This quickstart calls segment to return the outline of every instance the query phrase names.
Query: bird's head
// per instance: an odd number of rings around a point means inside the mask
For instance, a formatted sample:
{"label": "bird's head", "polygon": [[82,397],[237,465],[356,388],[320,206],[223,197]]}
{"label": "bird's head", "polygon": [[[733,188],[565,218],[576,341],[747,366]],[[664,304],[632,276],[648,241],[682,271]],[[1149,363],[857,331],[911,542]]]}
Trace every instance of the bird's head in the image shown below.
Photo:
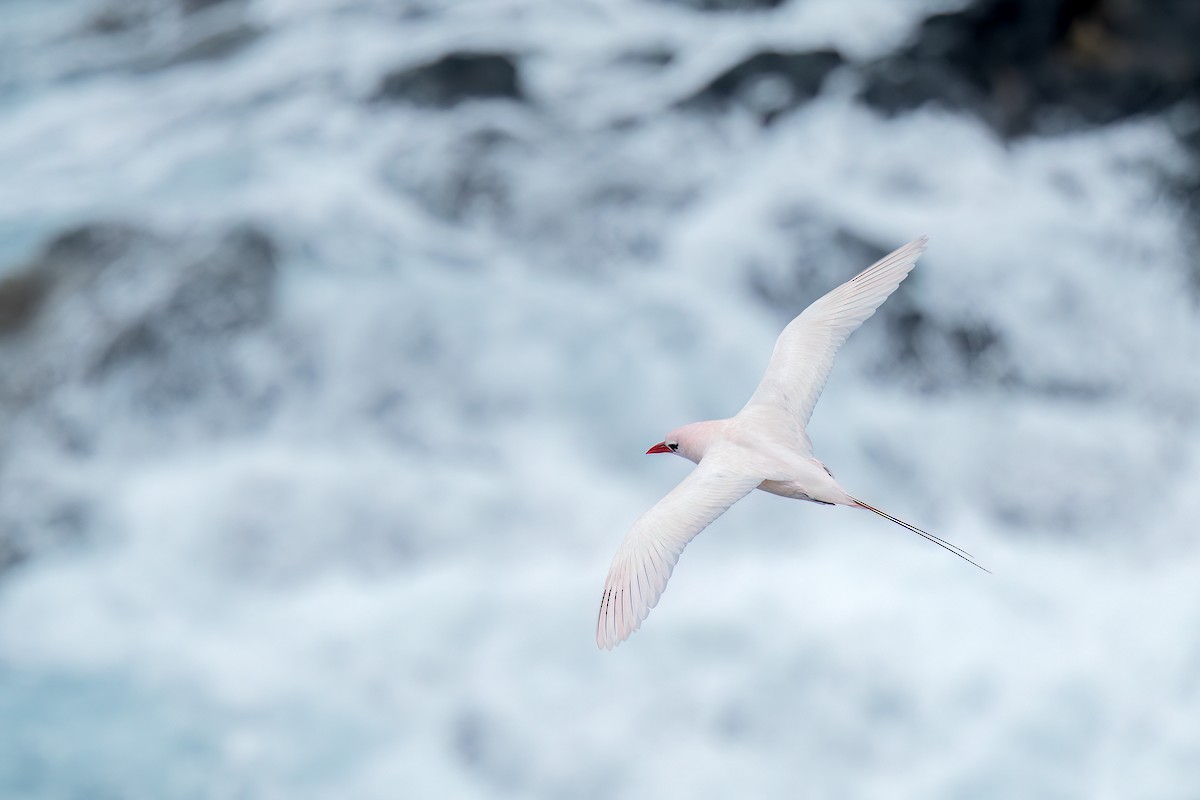
{"label": "bird's head", "polygon": [[715,431],[714,427],[724,421],[693,423],[671,431],[662,441],[647,449],[646,454],[667,453],[674,453],[694,462],[698,463],[703,456],[711,437]]}

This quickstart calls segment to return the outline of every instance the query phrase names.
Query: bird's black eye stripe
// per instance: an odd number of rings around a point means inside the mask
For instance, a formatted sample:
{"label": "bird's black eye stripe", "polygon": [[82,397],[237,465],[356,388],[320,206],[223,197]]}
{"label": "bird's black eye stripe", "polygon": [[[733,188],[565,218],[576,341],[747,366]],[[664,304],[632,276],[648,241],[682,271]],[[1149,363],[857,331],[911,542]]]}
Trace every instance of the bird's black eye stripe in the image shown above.
{"label": "bird's black eye stripe", "polygon": [[677,451],[678,445],[677,443],[668,443],[667,446],[670,450],[674,452]]}

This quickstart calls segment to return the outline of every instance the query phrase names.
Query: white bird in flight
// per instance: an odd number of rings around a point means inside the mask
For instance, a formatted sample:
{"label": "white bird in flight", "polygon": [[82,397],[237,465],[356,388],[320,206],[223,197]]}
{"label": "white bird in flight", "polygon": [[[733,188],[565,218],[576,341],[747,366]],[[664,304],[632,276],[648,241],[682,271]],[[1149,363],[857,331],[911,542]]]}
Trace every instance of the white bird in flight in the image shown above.
{"label": "white bird in flight", "polygon": [[694,423],[675,429],[646,453],[675,453],[699,465],[673,490],[636,521],[623,540],[611,564],[602,595],[596,637],[599,648],[611,649],[634,633],[658,601],[685,545],[736,502],[756,488],[781,496],[829,505],[844,505],[869,510],[937,544],[987,572],[964,550],[853,497],[839,485],[825,465],[815,457],[805,428],[828,377],[839,346],[890,296],[914,267],[928,240],[922,237],[898,249],[810,305],[788,325],[779,336],[765,374],[748,403],[732,418]]}

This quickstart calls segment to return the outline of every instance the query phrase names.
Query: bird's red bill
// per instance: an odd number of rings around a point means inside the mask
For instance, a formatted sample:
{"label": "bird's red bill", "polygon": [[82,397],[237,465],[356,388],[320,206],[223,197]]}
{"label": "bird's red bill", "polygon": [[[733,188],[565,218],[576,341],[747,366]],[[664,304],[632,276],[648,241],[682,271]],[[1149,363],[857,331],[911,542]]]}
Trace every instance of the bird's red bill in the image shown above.
{"label": "bird's red bill", "polygon": [[646,451],[646,454],[668,453],[672,451],[668,448],[665,442],[661,442],[654,445]]}

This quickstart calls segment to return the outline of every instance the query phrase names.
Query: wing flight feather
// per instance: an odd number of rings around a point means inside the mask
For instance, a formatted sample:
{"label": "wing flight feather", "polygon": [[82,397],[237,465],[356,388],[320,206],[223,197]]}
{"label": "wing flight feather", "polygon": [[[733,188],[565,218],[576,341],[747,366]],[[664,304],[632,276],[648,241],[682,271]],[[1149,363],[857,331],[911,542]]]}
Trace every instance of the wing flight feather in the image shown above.
{"label": "wing flight feather", "polygon": [[768,367],[759,385],[743,411],[757,407],[785,410],[801,427],[806,426],[826,382],[840,346],[890,296],[909,273],[926,247],[927,237],[921,237],[887,255],[855,277],[815,301],[789,324],[778,338]]}
{"label": "wing flight feather", "polygon": [[736,502],[758,486],[764,477],[729,469],[713,456],[704,459],[681,483],[635,522],[623,540],[611,564],[601,599],[596,638],[599,647],[610,650],[637,630],[661,596],[680,555],[688,543]]}

